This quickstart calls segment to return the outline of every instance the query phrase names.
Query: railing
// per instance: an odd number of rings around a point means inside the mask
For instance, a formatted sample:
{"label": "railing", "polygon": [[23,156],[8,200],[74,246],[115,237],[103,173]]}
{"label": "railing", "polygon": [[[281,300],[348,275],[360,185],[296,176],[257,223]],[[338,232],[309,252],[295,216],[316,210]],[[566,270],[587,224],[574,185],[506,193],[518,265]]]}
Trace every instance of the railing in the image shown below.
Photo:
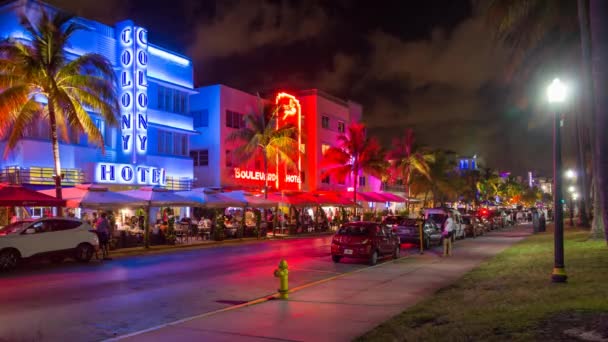
{"label": "railing", "polygon": [[383,183],[381,187],[382,192],[383,191],[392,192],[405,192],[406,190],[406,189],[405,185],[389,184]]}
{"label": "railing", "polygon": [[[0,182],[3,182],[11,184],[25,184],[48,185],[54,185],[55,181],[53,177],[55,173],[53,168],[34,167],[28,168],[23,168],[12,166],[0,170]],[[62,183],[64,185],[76,185],[84,182],[84,173],[79,169],[62,169],[63,178]]]}
{"label": "railing", "polygon": [[184,190],[191,190],[192,186],[193,180],[188,178],[180,178],[167,176],[166,179],[166,184],[164,187],[169,190],[181,191]]}

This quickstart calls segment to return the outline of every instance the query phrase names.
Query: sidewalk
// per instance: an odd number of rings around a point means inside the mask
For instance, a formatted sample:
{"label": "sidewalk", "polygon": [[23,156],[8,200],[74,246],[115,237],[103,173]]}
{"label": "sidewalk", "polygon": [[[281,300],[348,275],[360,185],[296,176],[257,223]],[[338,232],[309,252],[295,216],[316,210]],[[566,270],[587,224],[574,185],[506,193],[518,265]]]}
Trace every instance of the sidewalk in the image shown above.
{"label": "sidewalk", "polygon": [[375,267],[365,268],[291,293],[288,301],[272,300],[215,313],[209,313],[127,336],[124,340],[135,341],[161,341],[165,340],[180,341],[205,340],[212,341],[251,341],[271,339],[293,341],[350,341],[443,288],[448,286],[481,263],[531,234],[531,225],[490,233],[482,237],[460,241],[455,244],[455,256],[448,258],[440,258],[438,249],[420,255],[416,254],[394,261],[385,262]]}

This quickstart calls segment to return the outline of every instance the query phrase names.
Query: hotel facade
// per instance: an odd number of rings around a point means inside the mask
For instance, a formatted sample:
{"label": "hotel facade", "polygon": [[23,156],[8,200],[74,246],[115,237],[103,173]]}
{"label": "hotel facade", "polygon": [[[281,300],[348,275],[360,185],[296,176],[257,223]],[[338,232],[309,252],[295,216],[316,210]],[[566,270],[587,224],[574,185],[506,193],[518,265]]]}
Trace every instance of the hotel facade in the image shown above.
{"label": "hotel facade", "polygon": [[[193,64],[191,59],[154,43],[153,36],[149,41],[146,29],[129,20],[110,26],[76,16],[75,21],[87,29],[74,33],[66,53],[69,59],[88,53],[97,53],[106,57],[115,68],[120,109],[118,127],[110,127],[95,112],[89,112],[105,139],[105,151],[89,142],[85,135],[70,131],[70,141],[60,141],[60,153],[64,186],[86,183],[104,184],[116,190],[142,186],[158,186],[173,190],[185,190],[197,187],[261,190],[264,184],[264,174],[261,159],[237,160],[234,152],[237,146],[226,138],[244,125],[246,115],[259,110],[259,97],[221,84],[197,88],[193,87]],[[338,136],[345,133],[349,123],[361,120],[362,107],[354,102],[341,100],[317,89],[267,95],[262,102],[273,101],[286,110],[278,124],[290,123],[298,128],[302,153],[297,158],[297,168],[289,168],[280,164],[269,169],[270,191],[352,190],[352,179],[341,182],[333,177],[322,177],[321,163],[323,152],[336,143]],[[6,158],[0,160],[0,181],[37,188],[52,187],[54,171],[47,120],[39,120],[23,131],[23,137]],[[28,39],[19,22],[19,14],[24,13],[34,21],[42,8],[51,13],[58,10],[35,0],[11,2],[0,7],[0,37],[5,38]],[[361,173],[357,178],[359,191],[376,191],[380,189],[380,180]],[[0,141],[0,149],[5,150],[6,139]]]}
{"label": "hotel facade", "polygon": [[[113,188],[123,188],[131,186],[160,186],[176,190],[190,189],[192,183],[193,168],[189,153],[189,141],[191,136],[198,133],[193,129],[188,103],[190,95],[194,94],[192,60],[148,41],[147,30],[131,21],[123,21],[110,26],[78,17],[73,20],[87,29],[75,33],[71,39],[66,54],[69,59],[88,53],[97,53],[107,58],[112,64],[116,72],[120,111],[117,115],[120,127],[109,127],[100,116],[93,112],[89,113],[104,137],[105,151],[87,141],[87,136],[69,131],[69,141],[60,141],[60,153],[64,185],[68,186],[80,183],[94,183],[105,184]],[[42,187],[54,184],[53,177],[53,160],[47,120],[38,120],[24,130],[22,138],[14,149],[0,161],[0,182],[15,183],[33,187]],[[0,34],[1,38],[28,39],[18,17],[24,12],[33,22],[43,9],[52,14],[56,9],[38,1],[17,1],[0,6]],[[0,142],[0,148],[4,152],[6,140]]]}

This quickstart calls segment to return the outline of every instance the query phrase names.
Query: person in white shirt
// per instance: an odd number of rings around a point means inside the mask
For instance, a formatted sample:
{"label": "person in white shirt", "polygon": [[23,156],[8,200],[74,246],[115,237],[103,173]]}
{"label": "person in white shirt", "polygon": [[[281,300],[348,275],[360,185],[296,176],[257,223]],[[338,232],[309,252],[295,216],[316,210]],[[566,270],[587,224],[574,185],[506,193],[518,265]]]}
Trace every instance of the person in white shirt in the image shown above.
{"label": "person in white shirt", "polygon": [[448,212],[448,217],[444,224],[444,228],[442,233],[443,239],[443,256],[451,256],[452,254],[453,243],[452,242],[452,237],[455,230],[455,225],[452,212]]}

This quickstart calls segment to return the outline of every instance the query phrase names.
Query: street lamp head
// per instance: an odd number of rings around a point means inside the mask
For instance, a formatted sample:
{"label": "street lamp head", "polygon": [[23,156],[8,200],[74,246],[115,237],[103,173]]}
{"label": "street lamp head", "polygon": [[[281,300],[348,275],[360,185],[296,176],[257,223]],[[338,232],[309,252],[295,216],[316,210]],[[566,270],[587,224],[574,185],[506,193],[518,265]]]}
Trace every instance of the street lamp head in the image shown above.
{"label": "street lamp head", "polygon": [[576,178],[576,172],[574,170],[570,169],[568,170],[567,170],[565,174],[566,178],[571,179]]}
{"label": "street lamp head", "polygon": [[566,85],[559,80],[559,78],[555,78],[549,86],[548,85],[547,91],[548,101],[551,103],[562,103],[565,101],[567,94],[567,90]]}
{"label": "street lamp head", "polygon": [[570,193],[574,193],[576,189],[575,188],[574,186],[569,186],[568,190]]}

